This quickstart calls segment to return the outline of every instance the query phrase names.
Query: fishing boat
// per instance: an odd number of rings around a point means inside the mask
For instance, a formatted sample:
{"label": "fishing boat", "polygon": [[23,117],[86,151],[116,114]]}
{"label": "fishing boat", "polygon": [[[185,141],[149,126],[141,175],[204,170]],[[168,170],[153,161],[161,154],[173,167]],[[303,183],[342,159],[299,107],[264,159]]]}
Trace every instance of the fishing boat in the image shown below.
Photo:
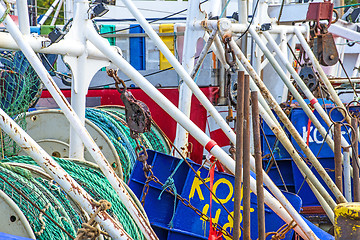
{"label": "fishing boat", "polygon": [[[33,4],[20,0],[15,3],[5,1],[0,7],[3,30],[0,34],[0,69],[0,108],[1,148],[0,177],[1,239],[286,239],[360,239],[358,218],[360,197],[359,188],[358,133],[358,79],[360,60],[357,5],[346,6],[337,2],[291,2],[194,0],[188,1],[96,1],[92,2],[55,0],[47,11],[39,19]],[[58,25],[60,13],[64,4],[63,22]]]}

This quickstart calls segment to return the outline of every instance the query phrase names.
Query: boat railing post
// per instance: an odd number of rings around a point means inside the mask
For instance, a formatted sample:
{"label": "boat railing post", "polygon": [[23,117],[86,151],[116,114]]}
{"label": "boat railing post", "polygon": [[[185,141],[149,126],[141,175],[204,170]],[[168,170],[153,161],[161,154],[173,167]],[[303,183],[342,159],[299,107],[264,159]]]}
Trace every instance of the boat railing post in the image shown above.
{"label": "boat railing post", "polygon": [[[342,194],[339,191],[333,181],[315,156],[305,142],[281,108],[273,98],[267,90],[266,86],[261,81],[257,81],[253,78],[256,83],[263,86],[264,90],[268,92],[268,94],[266,94],[267,100],[271,102],[270,106],[274,107],[274,111],[278,114],[279,117],[296,141],[305,154],[307,156],[314,166],[336,197],[341,202],[346,202],[346,200]],[[250,27],[249,31],[260,46],[260,48],[263,43],[257,39],[258,37],[254,29]],[[230,44],[233,50],[236,48],[238,55],[241,51],[233,39],[232,41],[231,39]],[[285,75],[278,63],[272,62],[278,71],[279,75]],[[250,63],[245,64],[251,68],[251,73],[248,74],[257,75]],[[267,49],[262,48],[265,54],[269,53],[269,51],[264,51]],[[288,85],[289,90],[295,86],[292,85]],[[304,109],[308,109],[312,113],[307,105]],[[299,100],[303,100],[300,95]],[[315,117],[313,121],[318,121]],[[295,93],[299,94],[298,93],[295,89]],[[268,59],[271,59],[270,55]]]}
{"label": "boat railing post", "polygon": [[[90,195],[48,154],[11,118],[0,108],[0,128],[6,133],[38,164],[56,181],[67,194],[73,199],[90,215],[96,212],[97,208],[93,202],[94,201]],[[95,219],[109,234],[114,239],[125,240],[132,239],[123,229],[120,223],[114,220],[107,212],[104,211],[99,213]],[[2,10],[2,6],[0,6],[0,13]]]}
{"label": "boat railing post", "polygon": [[[69,103],[47,71],[31,47],[24,39],[12,19],[7,15],[3,23],[22,51],[38,75],[53,97],[55,101],[64,113],[70,124],[75,130],[81,139],[91,155],[99,166],[102,171],[107,178],[135,221],[139,226],[141,230],[148,239],[157,239],[156,235],[153,231],[149,223],[143,215],[141,211],[136,205],[132,198],[129,194],[121,181],[116,174],[111,166],[105,158],[101,151],[85,128]],[[4,14],[4,8],[0,4],[0,14]],[[108,43],[107,39],[103,39],[103,43]],[[117,54],[116,48],[112,50]]]}
{"label": "boat railing post", "polygon": [[251,206],[250,199],[250,158],[251,154],[250,149],[250,92],[249,79],[249,75],[245,75],[244,82],[244,99],[243,103],[244,107],[243,106],[244,111],[243,128],[243,229],[244,227],[243,238],[245,240],[251,240],[250,229],[251,224],[250,219],[250,210]]}
{"label": "boat railing post", "polygon": [[342,162],[343,160],[341,154],[341,123],[337,122],[335,122],[334,125],[334,140],[335,144],[334,155],[334,159],[335,165],[334,163],[335,169],[335,182],[338,189],[342,192],[343,192],[342,170]]}
{"label": "boat railing post", "polygon": [[257,194],[257,214],[258,220],[258,240],[265,240],[265,219],[264,200],[263,177],[262,157],[261,148],[260,124],[259,114],[258,99],[258,94],[256,91],[252,91],[251,94],[252,121],[253,125],[253,136],[255,155],[254,153],[255,163],[256,176]]}
{"label": "boat railing post", "polygon": [[[354,202],[359,202],[360,200],[360,185],[359,174],[358,155],[358,144],[353,144],[352,147],[352,157],[353,177],[353,190]],[[351,122],[352,128],[356,130],[351,133],[352,137],[352,141],[353,143],[357,141],[359,133],[358,135],[359,128],[358,130],[358,121],[356,118],[352,117]]]}
{"label": "boat railing post", "polygon": [[[297,141],[299,145],[305,145],[302,149],[309,158],[310,155],[310,160],[314,165],[317,170],[322,173],[320,175],[328,185],[331,190],[337,198],[341,199],[342,203],[347,201],[339,191],[334,183],[325,170],[311,151],[306,145],[301,137],[281,108],[272,96],[260,78],[250,64],[245,56],[241,51],[237,45],[234,40],[230,40],[230,45],[239,59],[255,82],[268,102],[270,106],[278,115],[280,119],[285,125],[288,129],[290,133]],[[328,202],[331,200],[326,198],[329,196],[325,189],[321,185],[314,175],[313,181],[314,185],[318,188],[323,188],[320,192]],[[328,203],[332,205],[332,209],[336,206],[331,202]],[[301,159],[299,163],[303,162]],[[309,173],[312,174],[311,169]],[[318,184],[315,183],[317,180]]]}
{"label": "boat railing post", "polygon": [[243,170],[243,132],[244,106],[243,101],[244,103],[244,72],[239,70],[238,74],[237,89],[237,94],[236,117],[236,156],[235,175],[235,179],[234,202],[234,212],[233,239],[240,239],[240,229],[241,207],[241,194]]}

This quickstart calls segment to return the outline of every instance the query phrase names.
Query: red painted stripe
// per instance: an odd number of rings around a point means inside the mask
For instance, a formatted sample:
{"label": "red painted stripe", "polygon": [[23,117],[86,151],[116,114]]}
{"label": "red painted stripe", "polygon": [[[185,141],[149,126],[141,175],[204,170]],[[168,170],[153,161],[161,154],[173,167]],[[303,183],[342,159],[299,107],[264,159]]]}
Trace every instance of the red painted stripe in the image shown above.
{"label": "red painted stripe", "polygon": [[310,101],[310,102],[313,107],[314,105],[315,104],[319,101],[315,98]]}
{"label": "red painted stripe", "polygon": [[209,153],[213,147],[217,145],[217,143],[213,140],[211,140],[206,144],[205,148]]}

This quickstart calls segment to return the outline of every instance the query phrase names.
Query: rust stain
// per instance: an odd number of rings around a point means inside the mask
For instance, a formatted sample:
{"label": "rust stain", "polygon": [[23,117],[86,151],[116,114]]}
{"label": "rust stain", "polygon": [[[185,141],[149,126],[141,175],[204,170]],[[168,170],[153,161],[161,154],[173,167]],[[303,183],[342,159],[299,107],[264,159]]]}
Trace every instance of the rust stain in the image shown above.
{"label": "rust stain", "polygon": [[200,22],[202,23],[200,23],[203,28],[206,28],[208,24],[207,25],[207,20],[206,19],[202,21]]}
{"label": "rust stain", "polygon": [[50,83],[53,87],[56,92],[58,92],[59,95],[65,104],[67,108],[71,110],[71,107],[64,96],[63,95],[61,91],[59,90],[53,81],[49,74],[47,74],[47,77]]}

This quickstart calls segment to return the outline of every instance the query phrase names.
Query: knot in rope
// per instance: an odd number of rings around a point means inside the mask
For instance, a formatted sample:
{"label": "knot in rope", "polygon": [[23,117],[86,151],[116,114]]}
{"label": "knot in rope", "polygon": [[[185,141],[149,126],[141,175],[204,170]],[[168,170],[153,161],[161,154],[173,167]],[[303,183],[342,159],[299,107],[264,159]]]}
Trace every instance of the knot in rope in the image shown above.
{"label": "knot in rope", "polygon": [[174,205],[173,214],[171,219],[169,223],[169,227],[172,228],[173,226],[173,221],[176,209],[176,208],[177,190],[175,185],[174,180],[172,177],[173,174],[169,176],[166,181],[162,187],[162,190],[158,198],[158,200],[161,200],[161,196],[163,193],[167,188],[171,189],[174,195]]}
{"label": "knot in rope", "polygon": [[87,223],[83,223],[81,228],[78,230],[78,234],[81,234],[81,238],[77,238],[80,239],[95,239],[100,236],[100,230],[97,228]]}
{"label": "knot in rope", "polygon": [[97,228],[96,229],[97,223],[96,221],[95,223],[95,218],[99,213],[107,210],[111,208],[111,206],[112,206],[110,202],[106,200],[101,200],[98,202],[93,199],[91,199],[92,204],[96,207],[98,207],[94,213],[90,218],[87,223],[83,223],[81,228],[78,230],[76,239],[74,240],[89,239],[95,239],[100,236],[101,233],[105,234]]}
{"label": "knot in rope", "polygon": [[100,211],[105,211],[111,208],[111,206],[112,206],[110,202],[106,200],[100,200],[99,202],[93,201],[94,205],[95,205],[100,208]]}
{"label": "knot in rope", "polygon": [[176,207],[177,191],[173,177],[180,166],[184,160],[185,159],[180,159],[180,160],[174,170],[171,174],[167,179],[162,187],[162,190],[158,198],[158,200],[161,200],[161,196],[163,193],[167,188],[171,189],[174,195],[174,205],[173,214],[171,219],[169,223],[169,227],[172,228],[173,226],[173,221],[176,209]]}

